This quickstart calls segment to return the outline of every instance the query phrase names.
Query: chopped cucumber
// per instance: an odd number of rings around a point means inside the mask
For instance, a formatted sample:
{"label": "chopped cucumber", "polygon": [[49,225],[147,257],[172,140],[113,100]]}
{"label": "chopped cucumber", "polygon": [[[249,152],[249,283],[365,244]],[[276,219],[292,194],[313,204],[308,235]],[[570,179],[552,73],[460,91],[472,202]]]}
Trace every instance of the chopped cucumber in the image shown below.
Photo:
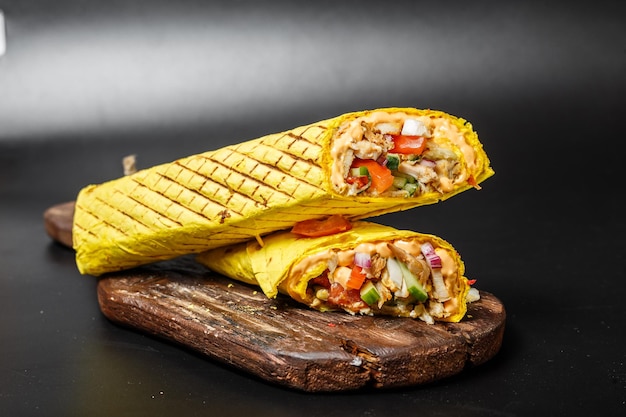
{"label": "chopped cucumber", "polygon": [[415,178],[409,175],[404,174],[400,173],[394,173],[393,186],[398,189],[407,191],[409,196],[413,196],[419,187],[417,183]]}
{"label": "chopped cucumber", "polygon": [[360,293],[361,298],[365,303],[369,305],[373,305],[377,303],[381,298],[380,294],[374,285],[371,281],[367,281],[361,288]]}
{"label": "chopped cucumber", "polygon": [[355,177],[364,176],[369,176],[369,172],[367,168],[367,167],[362,167],[351,168],[350,171],[350,175]]}
{"label": "chopped cucumber", "polygon": [[386,167],[391,170],[397,170],[400,162],[400,159],[397,155],[393,154],[387,154],[386,158],[387,162]]}
{"label": "chopped cucumber", "polygon": [[407,179],[402,177],[398,177],[394,176],[393,183],[393,185],[395,188],[402,189],[406,186],[407,182]]}
{"label": "chopped cucumber", "polygon": [[407,181],[407,183],[413,183],[417,182],[416,178],[408,174],[403,173],[398,171],[394,171],[393,173],[394,177],[396,177],[405,178]]}
{"label": "chopped cucumber", "polygon": [[410,195],[408,196],[413,196],[417,190],[418,189],[418,185],[414,183],[406,183],[402,188]]}
{"label": "chopped cucumber", "polygon": [[407,286],[409,293],[418,301],[422,302],[427,301],[428,297],[427,293],[423,287],[419,282],[417,277],[408,269],[407,265],[403,262],[398,262],[399,265],[402,271],[402,274]]}

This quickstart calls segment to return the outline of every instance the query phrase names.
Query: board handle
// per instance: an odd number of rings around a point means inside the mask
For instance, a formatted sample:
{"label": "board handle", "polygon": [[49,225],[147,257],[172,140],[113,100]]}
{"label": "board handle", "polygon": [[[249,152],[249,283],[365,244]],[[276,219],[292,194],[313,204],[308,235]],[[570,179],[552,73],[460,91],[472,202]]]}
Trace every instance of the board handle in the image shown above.
{"label": "board handle", "polygon": [[44,213],[44,224],[47,234],[55,241],[70,248],[73,248],[72,237],[72,229],[75,206],[74,200],[49,207]]}

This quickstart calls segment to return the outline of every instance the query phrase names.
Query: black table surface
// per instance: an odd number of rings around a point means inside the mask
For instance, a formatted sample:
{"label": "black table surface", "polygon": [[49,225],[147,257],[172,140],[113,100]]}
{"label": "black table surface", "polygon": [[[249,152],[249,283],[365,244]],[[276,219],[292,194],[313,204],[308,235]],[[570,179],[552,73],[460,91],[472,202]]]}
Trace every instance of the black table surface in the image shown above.
{"label": "black table surface", "polygon": [[[295,2],[109,1],[0,1],[6,31],[6,51],[0,58],[0,416],[187,415],[254,416],[533,415],[624,415],[626,409],[625,296],[626,292],[623,146],[626,85],[626,15],[620,2],[526,5],[498,2],[313,2],[298,6]],[[502,351],[488,363],[437,383],[395,390],[309,395],[272,385],[173,344],[114,324],[101,315],[96,301],[96,278],[78,274],[72,251],[52,242],[44,232],[42,214],[49,206],[74,199],[80,187],[121,176],[121,157],[135,153],[141,168],[351,111],[386,106],[408,106],[440,109],[469,119],[479,134],[497,173],[478,191],[472,190],[440,204],[375,218],[382,223],[436,234],[450,241],[461,254],[477,287],[500,297],[508,312]]]}

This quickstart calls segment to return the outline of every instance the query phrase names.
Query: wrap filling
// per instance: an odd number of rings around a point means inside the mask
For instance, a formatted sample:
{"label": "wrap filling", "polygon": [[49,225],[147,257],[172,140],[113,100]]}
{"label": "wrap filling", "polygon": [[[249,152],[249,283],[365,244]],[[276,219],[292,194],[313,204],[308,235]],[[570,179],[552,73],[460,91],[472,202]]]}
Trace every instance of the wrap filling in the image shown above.
{"label": "wrap filling", "polygon": [[[333,162],[331,177],[334,190],[343,195],[396,197],[400,196],[409,197],[432,193],[441,194],[452,191],[455,185],[465,183],[478,187],[471,174],[476,166],[476,151],[465,139],[464,134],[455,123],[440,115],[410,115],[403,112],[392,113],[379,111],[346,122],[338,128],[331,150]],[[468,173],[463,167],[464,160]]]}
{"label": "wrap filling", "polygon": [[[468,280],[459,273],[459,267],[447,249],[435,247],[429,242],[415,239],[401,239],[374,243],[361,243],[352,249],[342,250],[331,249],[306,257],[293,267],[291,273],[301,277],[298,281],[306,284],[306,301],[311,307],[321,310],[331,310],[342,309],[353,314],[380,314],[418,318],[428,323],[457,316],[465,306],[465,301],[475,301],[468,298]],[[471,291],[470,297],[477,297],[477,291]]]}

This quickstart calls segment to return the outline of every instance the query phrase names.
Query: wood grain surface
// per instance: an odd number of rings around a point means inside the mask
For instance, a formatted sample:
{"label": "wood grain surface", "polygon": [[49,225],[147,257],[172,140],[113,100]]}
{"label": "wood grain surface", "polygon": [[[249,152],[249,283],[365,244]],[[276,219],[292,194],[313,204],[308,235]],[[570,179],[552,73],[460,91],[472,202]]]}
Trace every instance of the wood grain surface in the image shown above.
{"label": "wood grain surface", "polygon": [[[281,295],[275,299],[268,299],[259,289],[216,274],[195,262],[191,256],[107,275],[98,279],[98,300],[102,313],[113,322],[162,338],[202,353],[215,360],[235,367],[272,383],[308,392],[353,390],[365,387],[386,388],[424,384],[457,374],[469,367],[480,365],[493,357],[501,348],[507,314],[502,304],[494,295],[482,291],[480,300],[469,305],[466,317],[459,323],[437,323],[432,326],[418,320],[403,318],[356,316],[341,312],[320,312],[306,308]],[[61,244],[71,246],[71,219],[73,208],[72,202],[49,208],[44,215],[47,233]]]}

